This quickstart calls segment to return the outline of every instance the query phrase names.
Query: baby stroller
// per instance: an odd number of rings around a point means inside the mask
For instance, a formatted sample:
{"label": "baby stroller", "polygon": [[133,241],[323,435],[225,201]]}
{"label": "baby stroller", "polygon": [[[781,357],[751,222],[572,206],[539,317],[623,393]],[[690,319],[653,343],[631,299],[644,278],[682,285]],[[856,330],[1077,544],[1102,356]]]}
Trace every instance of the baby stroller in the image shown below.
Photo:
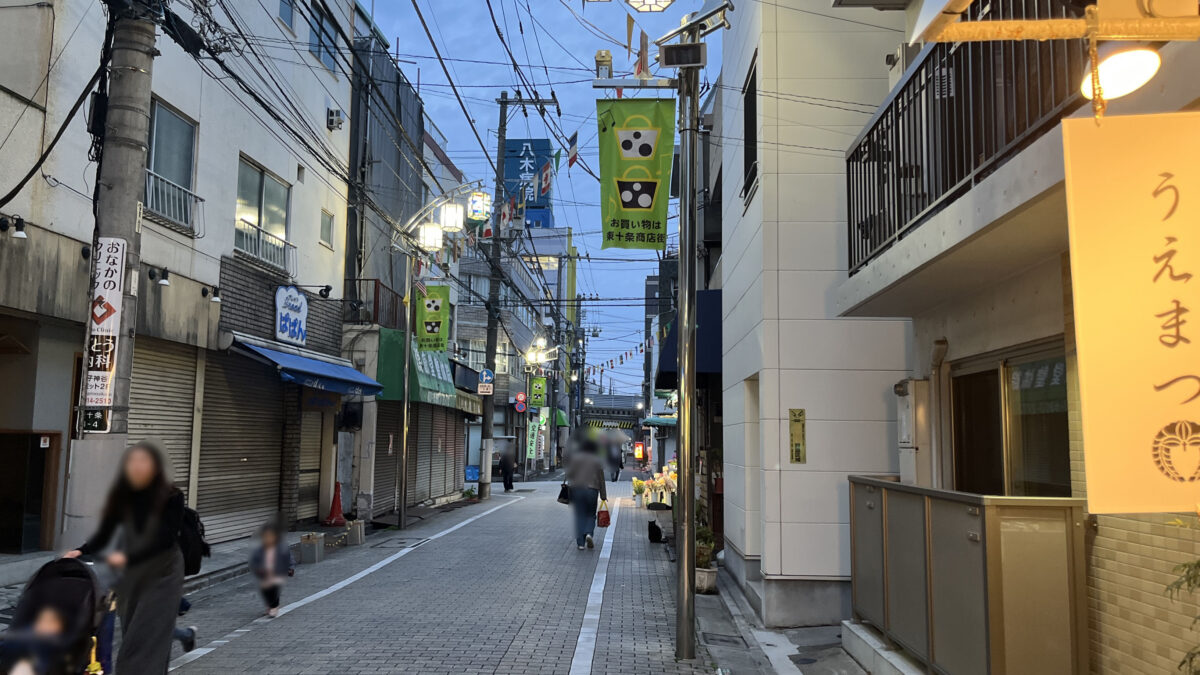
{"label": "baby stroller", "polygon": [[[39,675],[60,675],[101,674],[105,672],[97,658],[97,634],[105,623],[113,599],[107,585],[101,583],[91,565],[78,559],[60,558],[47,563],[38,570],[26,585],[17,604],[9,630],[0,635],[0,673],[21,672]],[[61,630],[54,632],[43,630],[47,613],[56,620]],[[100,638],[111,643],[111,634]]]}

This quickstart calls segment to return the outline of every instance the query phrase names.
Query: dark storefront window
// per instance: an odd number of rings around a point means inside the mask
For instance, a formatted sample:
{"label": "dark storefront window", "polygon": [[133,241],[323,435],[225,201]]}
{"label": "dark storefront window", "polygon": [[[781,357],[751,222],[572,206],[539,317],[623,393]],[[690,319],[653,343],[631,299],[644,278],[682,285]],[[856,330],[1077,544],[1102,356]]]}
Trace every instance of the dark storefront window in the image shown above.
{"label": "dark storefront window", "polygon": [[1071,495],[1065,358],[1062,353],[1043,349],[981,362],[972,366],[957,368],[952,380],[952,410],[955,489],[967,492],[996,495],[1065,497]]}

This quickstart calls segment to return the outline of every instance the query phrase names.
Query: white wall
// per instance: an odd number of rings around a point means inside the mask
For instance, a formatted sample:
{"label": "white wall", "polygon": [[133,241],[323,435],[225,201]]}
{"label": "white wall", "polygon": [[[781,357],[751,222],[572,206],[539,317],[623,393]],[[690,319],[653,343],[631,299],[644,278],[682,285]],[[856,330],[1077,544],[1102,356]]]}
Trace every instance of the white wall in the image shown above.
{"label": "white wall", "polygon": [[[843,578],[850,575],[847,474],[896,471],[894,383],[908,375],[911,328],[906,320],[837,319],[831,294],[847,274],[844,151],[870,117],[847,109],[868,107],[829,104],[829,98],[875,105],[887,95],[887,70],[883,60],[902,39],[903,14],[831,9],[826,2],[808,0],[786,5],[743,3],[734,18],[735,27],[724,39],[722,81],[731,88],[723,98],[724,229],[723,270],[725,403],[726,539],[748,556],[760,555],[763,576],[816,579]],[[739,196],[743,163],[742,86],[757,47],[760,184],[749,205]],[[805,408],[808,420],[808,462],[802,465],[788,462],[788,409]],[[854,20],[849,22],[798,11],[793,8]]]}

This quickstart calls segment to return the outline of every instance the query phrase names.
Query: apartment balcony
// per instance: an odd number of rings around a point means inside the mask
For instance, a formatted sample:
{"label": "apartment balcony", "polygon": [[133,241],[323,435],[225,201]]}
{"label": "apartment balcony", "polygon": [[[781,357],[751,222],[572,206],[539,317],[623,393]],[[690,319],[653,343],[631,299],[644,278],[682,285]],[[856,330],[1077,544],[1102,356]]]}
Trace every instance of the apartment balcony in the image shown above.
{"label": "apartment balcony", "polygon": [[204,235],[198,215],[199,206],[204,200],[188,189],[165,178],[147,169],[144,199],[144,214],[148,219],[187,235],[198,238]]}
{"label": "apartment balcony", "polygon": [[257,265],[272,272],[283,274],[289,277],[294,276],[296,261],[296,246],[282,238],[267,232],[252,222],[242,219],[235,222],[235,238],[234,242],[235,252]]}
{"label": "apartment balcony", "polygon": [[[918,244],[912,243],[931,220],[977,220],[985,214],[995,222],[1022,205],[1016,199],[1030,201],[1061,179],[1062,163],[1059,122],[1085,104],[1079,89],[1087,64],[1087,47],[1084,40],[1060,40],[927,45],[847,151],[848,268],[854,292],[839,300],[839,310],[852,315],[895,280],[955,247],[972,234],[955,239],[960,232],[931,232]],[[1061,18],[1081,15],[1064,0],[995,0],[989,3],[975,3],[968,9],[968,20]],[[1031,237],[1046,236],[1046,252],[1065,243],[1065,204],[1060,202],[1040,215],[1042,221],[1061,221],[1060,228],[1031,228]],[[1042,140],[1037,159],[1023,164],[1016,175],[995,179],[1015,157],[1029,158]],[[962,199],[970,193],[983,197],[985,191],[989,204]],[[891,316],[892,309],[878,306],[869,310]],[[878,274],[890,275],[886,280],[860,279]],[[993,263],[985,257],[970,264],[986,266]]]}
{"label": "apartment balcony", "polygon": [[344,305],[343,319],[346,323],[365,324],[375,324],[385,328],[404,330],[404,313],[403,296],[377,279],[346,279],[344,297],[347,301]]}

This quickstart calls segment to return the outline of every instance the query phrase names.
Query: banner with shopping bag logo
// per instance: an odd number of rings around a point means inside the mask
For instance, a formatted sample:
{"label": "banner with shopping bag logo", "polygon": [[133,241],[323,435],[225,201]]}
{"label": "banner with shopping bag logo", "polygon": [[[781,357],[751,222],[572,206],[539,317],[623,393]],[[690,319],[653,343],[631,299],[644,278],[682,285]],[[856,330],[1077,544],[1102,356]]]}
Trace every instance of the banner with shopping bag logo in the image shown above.
{"label": "banner with shopping bag logo", "polygon": [[671,99],[619,99],[597,101],[600,159],[603,248],[665,250],[667,235],[667,217],[674,143],[675,100]]}
{"label": "banner with shopping bag logo", "polygon": [[426,289],[425,297],[417,297],[417,342],[419,351],[446,351],[449,328],[449,287],[444,285],[428,285]]}

